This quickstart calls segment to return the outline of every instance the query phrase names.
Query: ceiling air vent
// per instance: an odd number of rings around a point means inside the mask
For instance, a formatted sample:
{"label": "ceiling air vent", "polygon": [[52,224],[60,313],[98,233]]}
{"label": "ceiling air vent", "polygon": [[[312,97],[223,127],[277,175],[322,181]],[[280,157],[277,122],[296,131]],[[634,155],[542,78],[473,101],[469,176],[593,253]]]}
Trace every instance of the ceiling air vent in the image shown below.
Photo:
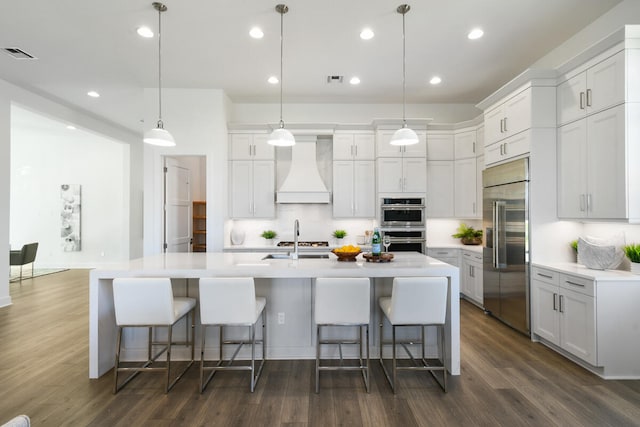
{"label": "ceiling air vent", "polygon": [[343,83],[344,76],[334,75],[329,75],[331,76],[327,76],[327,82],[328,84],[337,83]]}
{"label": "ceiling air vent", "polygon": [[15,47],[10,47],[6,48],[1,49],[9,55],[16,59],[38,59],[33,56],[19,48]]}

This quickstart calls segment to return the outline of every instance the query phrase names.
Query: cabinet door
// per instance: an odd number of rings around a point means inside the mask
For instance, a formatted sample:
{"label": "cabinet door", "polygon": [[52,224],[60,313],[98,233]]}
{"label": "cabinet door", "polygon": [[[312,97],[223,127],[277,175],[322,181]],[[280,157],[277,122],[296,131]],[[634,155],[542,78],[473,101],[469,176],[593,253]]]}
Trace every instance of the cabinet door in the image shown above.
{"label": "cabinet door", "polygon": [[354,162],[349,160],[344,161],[333,161],[333,217],[352,217],[354,213]]}
{"label": "cabinet door", "polygon": [[620,219],[627,218],[627,213],[625,151],[625,113],[624,104],[587,117],[587,186],[589,190],[588,195],[588,214],[589,218],[606,219]]}
{"label": "cabinet door", "polygon": [[474,286],[472,272],[472,266],[468,258],[469,256],[463,250],[462,259],[460,273],[460,292],[467,297],[473,298],[474,292]]}
{"label": "cabinet door", "polygon": [[597,363],[597,357],[595,343],[595,298],[568,290],[563,290],[561,296],[559,307],[560,313],[560,327],[561,347],[572,354],[594,365]]}
{"label": "cabinet door", "polygon": [[377,157],[402,157],[402,146],[395,146],[390,144],[391,138],[395,132],[395,130],[380,130],[376,132]]}
{"label": "cabinet door", "polygon": [[253,215],[256,218],[271,218],[275,217],[275,184],[274,161],[253,161],[253,204],[254,202]]}
{"label": "cabinet door", "polygon": [[461,132],[454,134],[454,146],[455,158],[456,160],[474,157],[476,156],[475,147],[476,149],[476,130]]}
{"label": "cabinet door", "polygon": [[559,296],[559,286],[548,284],[538,280],[531,280],[531,310],[532,332],[556,345],[560,345],[559,310],[558,312]]}
{"label": "cabinet door", "polygon": [[424,131],[416,131],[419,141],[417,144],[404,146],[402,151],[404,157],[426,157],[427,153],[426,132]]}
{"label": "cabinet door", "polygon": [[474,291],[473,299],[480,304],[483,305],[483,272],[482,257],[474,256],[474,264],[472,264],[472,274],[474,281]]}
{"label": "cabinet door", "polygon": [[503,128],[507,135],[508,136],[514,135],[523,131],[531,127],[532,107],[532,93],[531,89],[527,89],[522,92],[514,96],[505,102],[505,118],[503,124]]}
{"label": "cabinet door", "polygon": [[485,139],[484,134],[484,125],[481,125],[477,128],[476,133],[476,144],[475,148],[477,157],[484,154]]}
{"label": "cabinet door", "polygon": [[268,134],[253,134],[253,160],[275,160],[275,147],[267,143],[269,136]]}
{"label": "cabinet door", "polygon": [[233,218],[249,218],[253,217],[253,174],[252,161],[248,160],[241,161],[230,161],[231,186],[230,191],[230,204],[231,210],[229,215]]}
{"label": "cabinet door", "polygon": [[374,160],[375,156],[375,143],[373,134],[354,134],[354,160]]}
{"label": "cabinet door", "polygon": [[253,155],[253,138],[251,134],[231,134],[229,140],[229,145],[230,159],[235,160],[248,160],[252,159]]}
{"label": "cabinet door", "polygon": [[455,216],[462,218],[473,218],[477,216],[476,207],[476,158],[469,158],[455,161],[454,189],[455,205]]}
{"label": "cabinet door", "polygon": [[505,138],[506,136],[503,129],[502,121],[505,116],[503,107],[501,105],[489,111],[484,114],[484,130],[485,148]]}
{"label": "cabinet door", "polygon": [[531,130],[526,132],[522,132],[510,137],[504,141],[502,153],[502,159],[507,159],[516,157],[527,153],[530,151],[531,135]]}
{"label": "cabinet door", "polygon": [[586,216],[587,159],[586,146],[587,131],[586,118],[557,128],[557,179],[558,191],[557,198],[559,218],[581,218]]}
{"label": "cabinet door", "polygon": [[504,146],[502,142],[497,142],[487,146],[485,146],[485,165],[491,165],[498,162],[502,159],[502,154]]}
{"label": "cabinet door", "polygon": [[454,135],[450,132],[442,133],[444,132],[427,132],[427,158],[429,161],[442,160],[454,160]]}
{"label": "cabinet door", "polygon": [[476,158],[476,208],[475,206],[476,217],[482,219],[483,211],[483,181],[484,159],[484,155]]}
{"label": "cabinet door", "polygon": [[378,192],[401,192],[403,188],[403,166],[401,158],[380,158],[377,162],[377,172]]}
{"label": "cabinet door", "polygon": [[597,112],[624,102],[625,98],[625,61],[624,50],[609,58],[608,58],[588,69],[586,73],[587,88],[586,105],[586,109],[588,114]]}
{"label": "cabinet door", "polygon": [[557,124],[561,125],[584,117],[586,113],[586,73],[581,73],[557,86],[556,98],[557,102]]}
{"label": "cabinet door", "polygon": [[450,218],[454,216],[454,161],[427,161],[427,181],[426,204],[426,210],[427,218]]}
{"label": "cabinet door", "polygon": [[426,192],[427,183],[426,160],[425,158],[405,158],[403,161],[403,191],[408,192]]}
{"label": "cabinet door", "polygon": [[354,190],[354,211],[353,216],[360,218],[375,218],[376,214],[375,183],[375,166],[373,161],[355,161],[353,164],[354,178],[353,176]]}
{"label": "cabinet door", "polygon": [[333,134],[333,160],[352,160],[354,156],[354,135],[350,134]]}

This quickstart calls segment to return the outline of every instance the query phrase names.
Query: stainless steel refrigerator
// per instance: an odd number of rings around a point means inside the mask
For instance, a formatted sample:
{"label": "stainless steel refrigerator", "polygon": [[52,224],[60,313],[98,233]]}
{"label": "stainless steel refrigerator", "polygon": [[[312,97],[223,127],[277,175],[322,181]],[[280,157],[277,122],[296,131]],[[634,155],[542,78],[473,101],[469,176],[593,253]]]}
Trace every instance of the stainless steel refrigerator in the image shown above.
{"label": "stainless steel refrigerator", "polygon": [[483,224],[484,236],[483,259],[483,292],[485,310],[511,327],[528,335],[530,334],[529,293],[529,207],[528,199],[529,185],[528,159],[521,159],[483,170]]}

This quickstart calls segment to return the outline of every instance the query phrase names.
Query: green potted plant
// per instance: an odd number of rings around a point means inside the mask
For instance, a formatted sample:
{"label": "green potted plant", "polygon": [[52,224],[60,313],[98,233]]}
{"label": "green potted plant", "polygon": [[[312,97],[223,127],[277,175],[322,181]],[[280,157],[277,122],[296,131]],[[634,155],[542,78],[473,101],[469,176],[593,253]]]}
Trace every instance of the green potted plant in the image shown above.
{"label": "green potted plant", "polygon": [[629,244],[622,247],[625,254],[632,264],[630,268],[632,273],[640,275],[640,244]]}
{"label": "green potted plant", "polygon": [[468,226],[464,223],[461,223],[457,229],[457,233],[453,234],[452,237],[456,238],[460,238],[462,243],[466,245],[478,245],[482,244],[482,237],[483,233],[482,230],[476,230],[472,227]]}
{"label": "green potted plant", "polygon": [[276,238],[277,234],[275,231],[271,230],[266,230],[262,232],[261,237],[262,237],[266,240],[268,244],[272,244],[273,243],[273,239]]}
{"label": "green potted plant", "polygon": [[347,234],[348,233],[344,230],[338,229],[333,231],[332,235],[335,239],[336,240],[336,244],[341,245],[341,244],[343,240],[342,240]]}

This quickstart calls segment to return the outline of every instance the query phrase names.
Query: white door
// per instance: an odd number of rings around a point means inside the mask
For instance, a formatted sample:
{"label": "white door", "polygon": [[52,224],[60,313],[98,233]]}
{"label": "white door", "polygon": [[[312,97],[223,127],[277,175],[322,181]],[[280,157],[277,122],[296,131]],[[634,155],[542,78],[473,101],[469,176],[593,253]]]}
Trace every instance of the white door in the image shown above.
{"label": "white door", "polygon": [[189,252],[191,247],[192,207],[190,177],[191,173],[189,169],[181,165],[176,159],[167,157],[165,160],[165,180],[164,184],[165,192],[165,241],[164,245],[165,252]]}

